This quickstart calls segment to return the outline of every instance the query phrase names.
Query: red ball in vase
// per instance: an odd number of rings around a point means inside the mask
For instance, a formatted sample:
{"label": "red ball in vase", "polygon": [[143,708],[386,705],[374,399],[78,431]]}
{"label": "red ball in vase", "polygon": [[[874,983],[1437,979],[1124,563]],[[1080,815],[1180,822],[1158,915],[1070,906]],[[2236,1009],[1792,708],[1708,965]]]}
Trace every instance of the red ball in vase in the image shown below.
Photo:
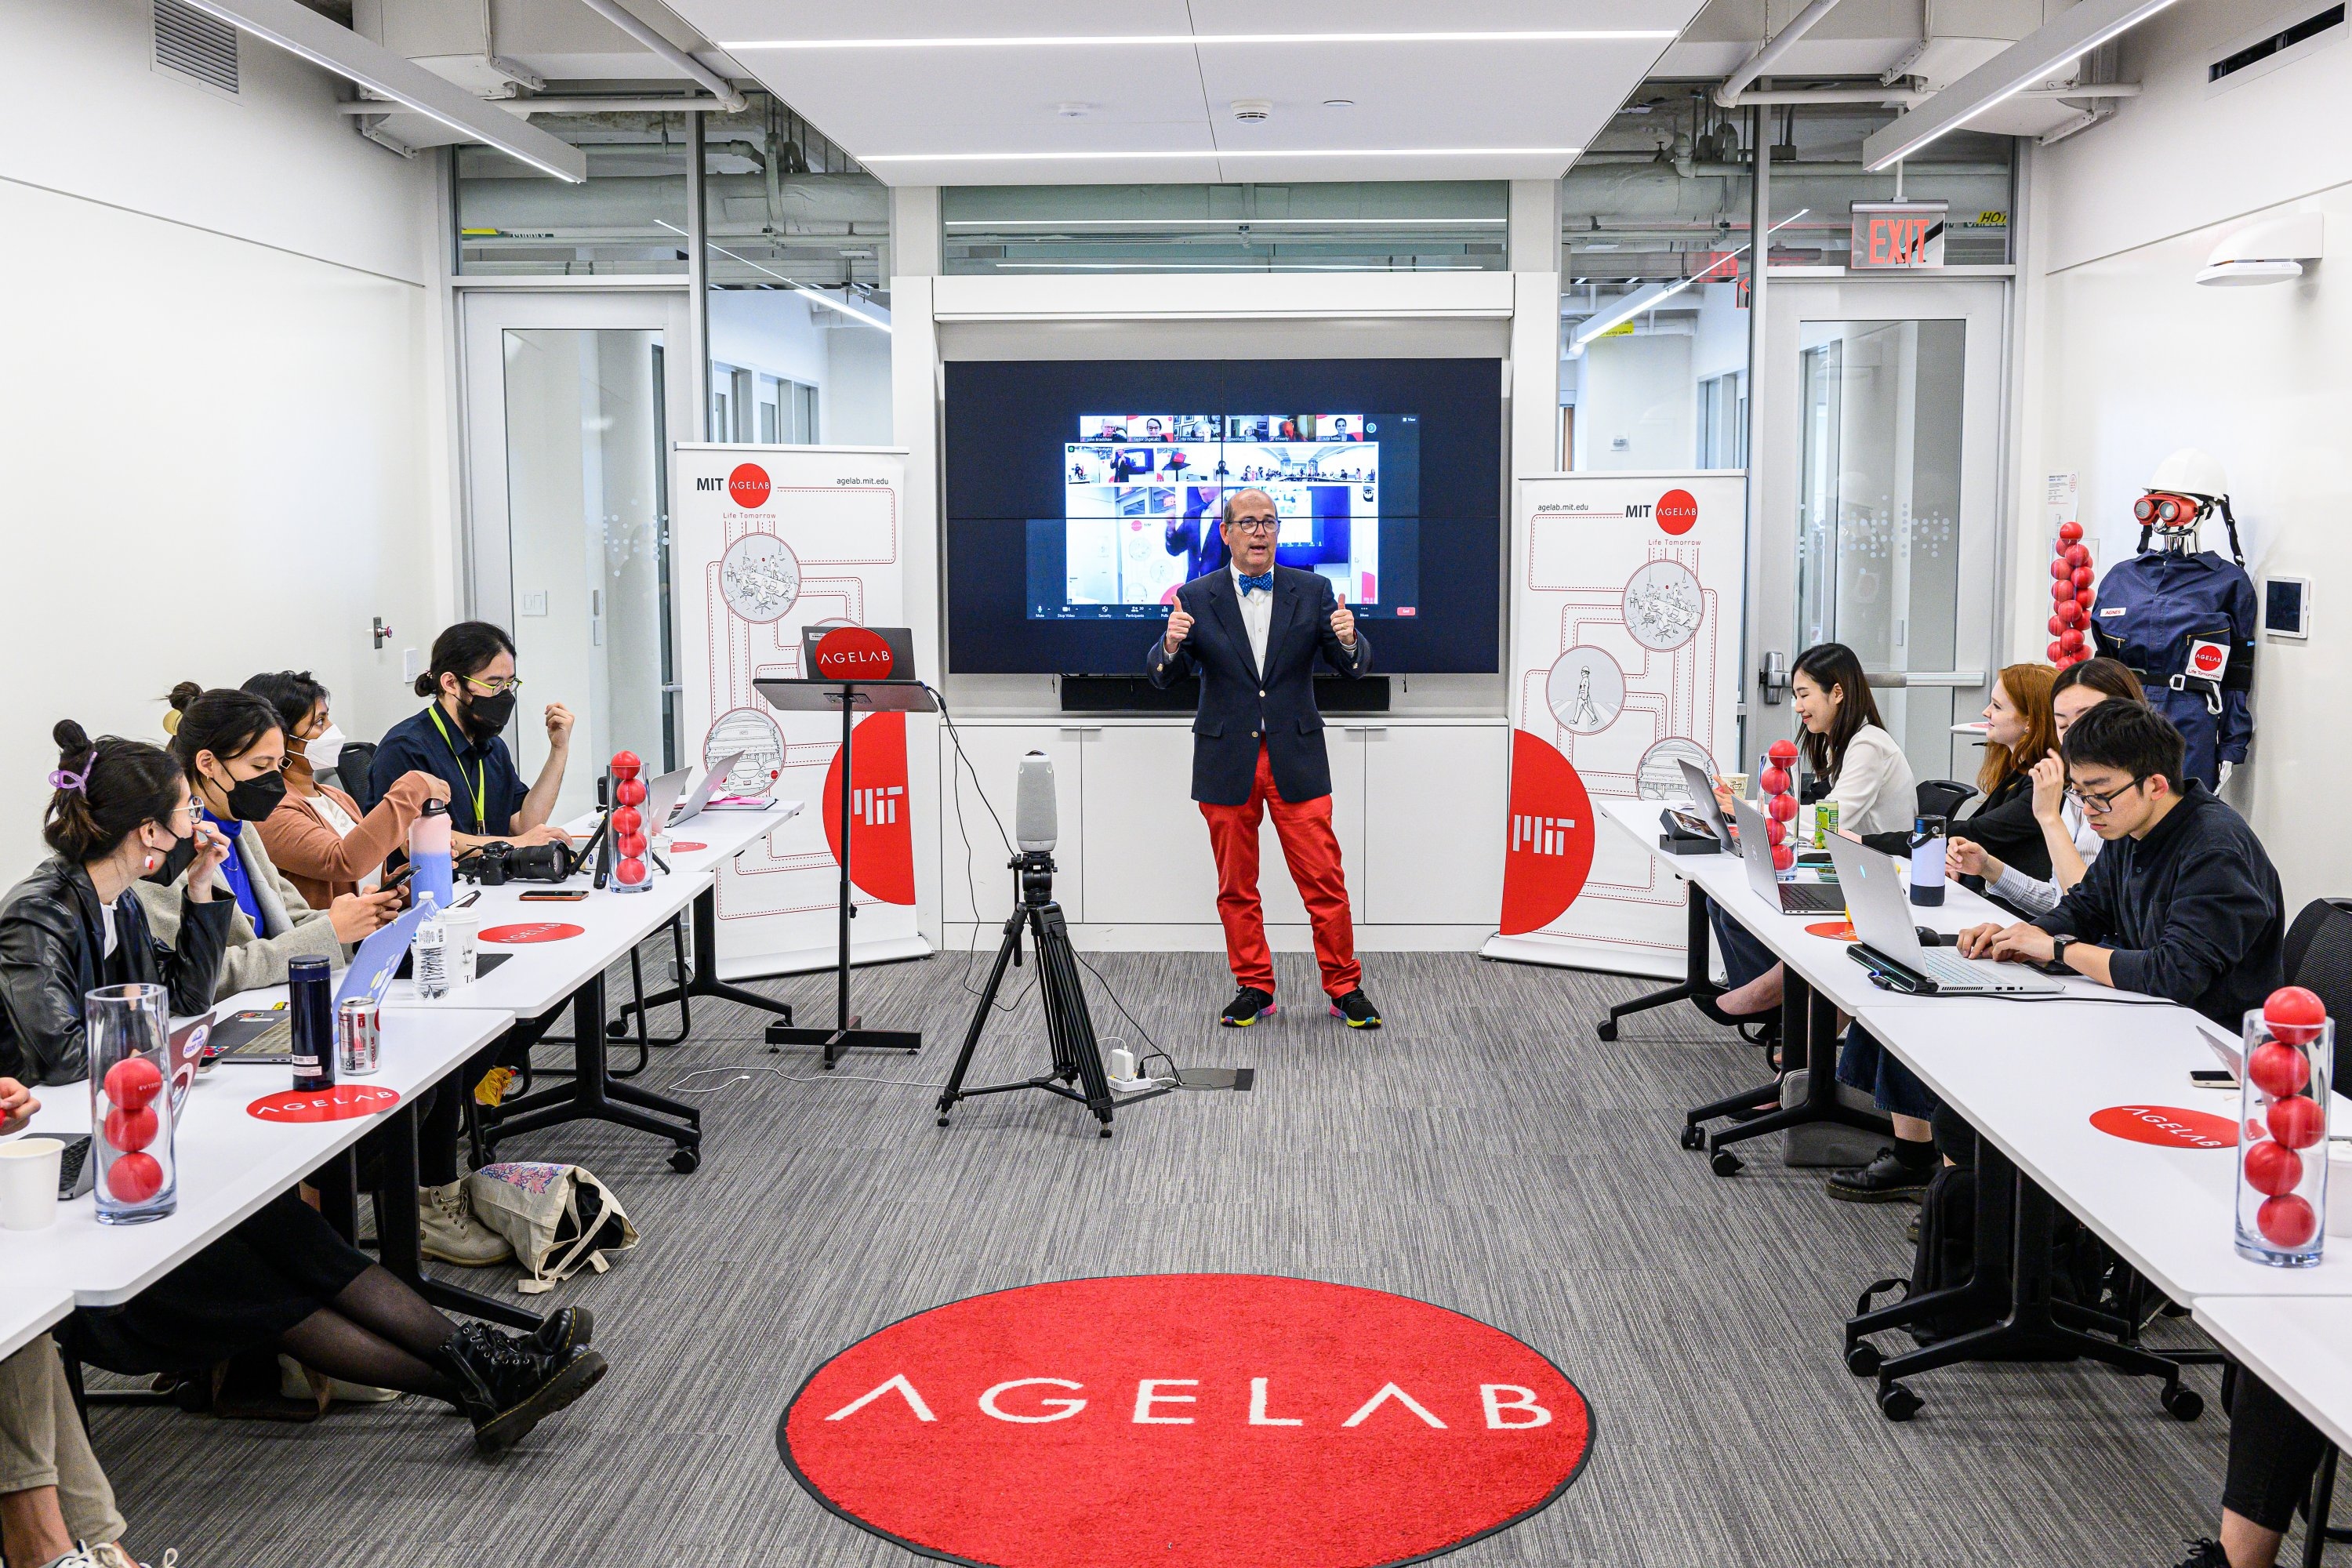
{"label": "red ball in vase", "polygon": [[2053,637],[2056,637],[2065,629],[2069,623],[2059,615],[2053,615],[2048,621],[2048,631]]}
{"label": "red ball in vase", "polygon": [[2310,1079],[2309,1066],[2302,1052],[2294,1047],[2273,1040],[2256,1048],[2246,1058],[2247,1075],[2261,1091],[2281,1100],[2299,1093]]}
{"label": "red ball in vase", "polygon": [[156,1111],[151,1108],[130,1110],[119,1107],[108,1112],[103,1125],[106,1142],[120,1152],[129,1153],[146,1149],[154,1140],[160,1128]]}
{"label": "red ball in vase", "polygon": [[1772,858],[1776,870],[1786,871],[1795,865],[1796,851],[1793,846],[1783,844],[1773,847]]}
{"label": "red ball in vase", "polygon": [[2078,590],[2074,596],[2075,603],[2082,611],[2087,613],[2095,605],[2096,597],[2095,589],[2090,586],[2084,586]]}
{"label": "red ball in vase", "polygon": [[2068,544],[2063,552],[2063,557],[2073,567],[2083,567],[2090,565],[2090,554],[2087,548],[2078,543]]}
{"label": "red ball in vase", "polygon": [[647,786],[641,778],[632,778],[620,781],[614,788],[614,798],[617,805],[634,806],[642,805],[647,797]]}
{"label": "red ball in vase", "polygon": [[1776,818],[1767,817],[1766,824],[1768,843],[1775,847],[1780,846],[1787,841],[1789,830],[1785,825]]}
{"label": "red ball in vase", "polygon": [[642,860],[624,858],[615,866],[614,874],[616,879],[624,885],[634,887],[645,882],[647,874],[646,867]]}
{"label": "red ball in vase", "polygon": [[2083,537],[2084,530],[2078,521],[2070,521],[2061,524],[2057,531],[2060,539],[2070,543],[2079,541]]}
{"label": "red ball in vase", "polygon": [[2058,641],[2053,640],[2046,647],[2046,658],[2054,665],[2063,658],[2065,650]]}
{"label": "red ball in vase", "polygon": [[2277,1039],[2303,1045],[2317,1039],[2326,1020],[2326,1005],[2315,993],[2301,986],[2285,986],[2273,991],[2266,1000],[2263,1011],[2264,1025]]}
{"label": "red ball in vase", "polygon": [[133,1110],[144,1108],[157,1096],[163,1085],[163,1074],[154,1062],[145,1057],[127,1057],[109,1068],[103,1079],[106,1097],[114,1106]]}
{"label": "red ball in vase", "polygon": [[1768,755],[1774,761],[1785,766],[1794,762],[1800,752],[1794,741],[1785,739],[1773,742],[1768,749]]}
{"label": "red ball in vase", "polygon": [[1795,817],[1798,807],[1796,800],[1791,795],[1782,794],[1769,797],[1769,813],[1773,819],[1785,823]]}
{"label": "red ball in vase", "polygon": [[614,754],[611,761],[610,771],[615,779],[627,780],[637,777],[643,765],[639,757],[633,752],[625,750]]}
{"label": "red ball in vase", "polygon": [[2084,640],[2082,631],[2070,627],[2061,633],[2058,640],[2063,652],[2071,654],[2081,647]]}
{"label": "red ball in vase", "polygon": [[2299,1150],[2315,1146],[2326,1137],[2326,1116],[2315,1100],[2307,1095],[2298,1094],[2278,1100],[2268,1109],[2266,1123],[2270,1136],[2289,1149]]}
{"label": "red ball in vase", "polygon": [[1776,766],[1767,768],[1759,774],[1759,784],[1763,793],[1769,796],[1786,793],[1790,785],[1790,774],[1785,769]]}
{"label": "red ball in vase", "polygon": [[2055,579],[2064,580],[2072,578],[2074,565],[2062,556],[2051,563],[2051,575]]}
{"label": "red ball in vase", "polygon": [[2257,1210],[2256,1224],[2263,1236],[2279,1247],[2295,1247],[2306,1244],[2315,1233],[2317,1226],[2316,1215],[2311,1205],[2300,1195],[2289,1194],[2266,1198]]}
{"label": "red ball in vase", "polygon": [[642,832],[628,832],[615,835],[615,849],[620,856],[631,858],[642,858],[646,851],[646,837]]}
{"label": "red ball in vase", "polygon": [[2256,1191],[2273,1196],[2292,1192],[2303,1178],[2303,1163],[2299,1155],[2278,1142],[2265,1139],[2246,1150],[2243,1164],[2244,1178]]}
{"label": "red ball in vase", "polygon": [[2090,567],[2079,567],[2071,572],[2071,578],[2076,589],[2080,590],[2091,587],[2095,579],[2095,574]]}
{"label": "red ball in vase", "polygon": [[611,814],[611,825],[614,833],[620,835],[633,834],[640,831],[644,826],[642,815],[633,805],[617,806]]}
{"label": "red ball in vase", "polygon": [[2079,593],[2073,585],[2070,574],[2068,577],[2054,583],[2052,591],[2053,601],[2061,604],[2075,601]]}
{"label": "red ball in vase", "polygon": [[110,1165],[106,1179],[109,1192],[118,1201],[128,1204],[142,1203],[154,1196],[163,1185],[163,1173],[159,1162],[152,1155],[142,1152],[131,1152],[121,1155]]}

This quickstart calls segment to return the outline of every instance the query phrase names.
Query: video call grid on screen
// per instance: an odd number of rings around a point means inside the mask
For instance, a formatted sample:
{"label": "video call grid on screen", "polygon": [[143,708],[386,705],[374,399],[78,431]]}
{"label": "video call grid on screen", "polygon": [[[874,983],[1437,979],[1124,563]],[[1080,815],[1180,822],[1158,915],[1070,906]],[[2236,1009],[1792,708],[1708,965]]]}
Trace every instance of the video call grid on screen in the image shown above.
{"label": "video call grid on screen", "polygon": [[[1417,504],[1419,418],[1416,415],[1349,410],[1281,414],[1083,413],[1063,450],[1064,516],[1031,521],[1026,615],[1033,619],[1142,619],[1162,615],[1181,584],[1228,564],[1218,525],[1227,497],[1250,489],[1265,491],[1277,513],[1276,560],[1328,578],[1337,597],[1367,616],[1412,616],[1418,529],[1409,513]],[[1384,462],[1395,481],[1384,494]]]}

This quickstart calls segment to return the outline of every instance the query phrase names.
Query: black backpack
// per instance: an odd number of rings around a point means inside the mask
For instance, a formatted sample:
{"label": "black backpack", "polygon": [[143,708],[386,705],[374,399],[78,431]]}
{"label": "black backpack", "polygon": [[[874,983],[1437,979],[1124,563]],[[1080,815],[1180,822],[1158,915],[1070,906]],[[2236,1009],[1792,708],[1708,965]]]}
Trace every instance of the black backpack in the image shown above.
{"label": "black backpack", "polygon": [[[1974,1165],[1939,1165],[1921,1200],[1919,1232],[1911,1278],[1878,1280],[1864,1293],[1863,1310],[1880,1293],[1901,1286],[1905,1299],[1963,1284],[1976,1269],[1976,1206],[1979,1174]],[[2119,1314],[2133,1283],[2129,1269],[2105,1244],[2061,1206],[2053,1216],[2052,1299]],[[1937,1312],[1911,1324],[1908,1331],[1921,1346],[1987,1327],[1999,1321],[2006,1310],[2008,1263],[2004,1258],[1992,1264],[2000,1278],[1992,1306],[1964,1306]]]}

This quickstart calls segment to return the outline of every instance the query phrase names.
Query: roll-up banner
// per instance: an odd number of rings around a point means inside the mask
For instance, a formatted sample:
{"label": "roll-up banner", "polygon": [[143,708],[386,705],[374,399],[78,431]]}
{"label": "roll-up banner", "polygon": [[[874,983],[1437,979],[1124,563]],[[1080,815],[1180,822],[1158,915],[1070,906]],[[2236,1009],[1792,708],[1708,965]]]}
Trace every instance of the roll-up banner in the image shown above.
{"label": "roll-up banner", "polygon": [[1510,713],[1514,728],[1499,933],[1483,950],[1490,957],[1644,974],[1680,975],[1685,965],[1685,898],[1680,883],[1627,834],[1595,818],[1598,801],[1616,796],[1679,801],[1687,795],[1677,763],[1687,759],[1710,773],[1734,772],[1745,537],[1745,474],[1738,469],[1695,472],[1599,471],[1528,477],[1518,482],[1514,526]]}
{"label": "roll-up banner", "polygon": [[[698,768],[740,754],[721,792],[751,800],[802,801],[802,810],[722,869],[718,885],[719,973],[727,978],[825,968],[835,963],[839,900],[840,724],[835,716],[773,710],[752,688],[755,679],[802,676],[802,627],[835,623],[906,626],[903,448],[684,444],[673,447],[671,497],[671,597],[676,621],[677,724],[688,761]],[[853,926],[853,959],[872,962],[928,954],[918,927],[905,714],[883,713],[859,719],[853,748],[851,864],[858,916]],[[690,823],[675,836],[691,840]]]}

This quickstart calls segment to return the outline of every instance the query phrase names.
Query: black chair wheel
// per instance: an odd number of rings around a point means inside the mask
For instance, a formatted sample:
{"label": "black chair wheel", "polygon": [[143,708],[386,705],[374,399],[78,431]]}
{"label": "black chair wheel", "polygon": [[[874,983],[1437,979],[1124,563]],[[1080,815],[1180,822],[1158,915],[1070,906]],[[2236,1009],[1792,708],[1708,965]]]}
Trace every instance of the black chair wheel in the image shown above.
{"label": "black chair wheel", "polygon": [[625,1019],[615,1019],[608,1022],[606,1027],[608,1037],[615,1039],[627,1038],[630,1032]]}
{"label": "black chair wheel", "polygon": [[1703,1128],[1697,1124],[1687,1124],[1682,1131],[1679,1137],[1680,1147],[1687,1151],[1697,1151],[1706,1147],[1706,1136]]}
{"label": "black chair wheel", "polygon": [[1883,1358],[1877,1347],[1866,1342],[1858,1342],[1847,1349],[1845,1361],[1848,1370],[1857,1377],[1869,1377],[1876,1375],[1880,1369]]}
{"label": "black chair wheel", "polygon": [[1887,1384],[1878,1395],[1878,1403],[1883,1415],[1891,1422],[1906,1422],[1913,1418],[1923,1405],[1921,1398],[1900,1383]]}
{"label": "black chair wheel", "polygon": [[1106,1124],[1099,1129],[1099,1138],[1107,1140],[1113,1136],[1113,1129]]}
{"label": "black chair wheel", "polygon": [[1596,1032],[1600,1039],[1605,1042],[1614,1042],[1619,1037],[1617,1021],[1613,1018],[1601,1022],[1596,1026]]}
{"label": "black chair wheel", "polygon": [[950,1127],[950,1117],[943,1113],[937,1116],[936,1125],[941,1128]]}
{"label": "black chair wheel", "polygon": [[2196,1421],[2202,1413],[2204,1403],[2200,1394],[2185,1385],[2176,1384],[2167,1387],[2160,1395],[2160,1402],[2164,1410],[2176,1420],[2185,1423]]}
{"label": "black chair wheel", "polygon": [[681,1147],[674,1151],[669,1161],[670,1168],[675,1172],[682,1174],[692,1173],[699,1167],[700,1156],[698,1149],[688,1147]]}
{"label": "black chair wheel", "polygon": [[1728,1150],[1718,1149],[1711,1156],[1710,1164],[1714,1173],[1720,1177],[1731,1177],[1743,1169],[1743,1162]]}

